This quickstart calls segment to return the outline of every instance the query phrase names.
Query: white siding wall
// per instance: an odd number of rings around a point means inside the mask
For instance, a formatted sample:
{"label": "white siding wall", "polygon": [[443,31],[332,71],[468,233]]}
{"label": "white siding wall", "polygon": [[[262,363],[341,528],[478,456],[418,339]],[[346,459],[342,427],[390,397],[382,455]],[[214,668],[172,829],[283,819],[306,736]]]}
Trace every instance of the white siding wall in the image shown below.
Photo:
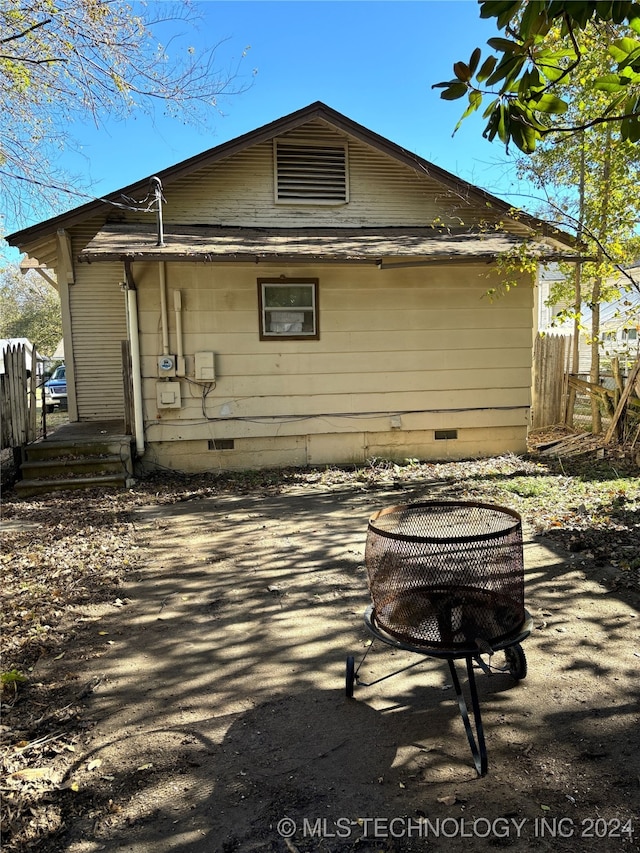
{"label": "white siding wall", "polygon": [[[124,417],[124,401],[121,346],[121,341],[127,339],[125,297],[119,285],[123,278],[123,266],[119,263],[105,263],[93,264],[81,263],[75,265],[75,283],[69,287],[69,296],[73,322],[73,348],[78,414],[79,421],[96,421]],[[75,230],[73,242],[74,255],[78,252],[93,235],[96,225],[89,223],[85,227]]]}
{"label": "white siding wall", "polygon": [[[173,290],[180,290],[187,378],[180,379],[182,408],[157,410],[157,357],[161,352],[157,263],[134,264],[139,300],[147,438],[151,445],[147,460],[187,470],[258,465],[362,460],[372,455],[438,457],[524,450],[530,398],[533,292],[525,282],[493,303],[484,295],[492,283],[484,267],[436,267],[389,270],[357,266],[291,267],[271,265],[166,264],[168,304],[173,307]],[[320,339],[306,341],[258,340],[257,278],[282,274],[319,277]],[[203,400],[204,386],[193,381],[194,352],[215,351],[217,382]],[[458,429],[457,441],[435,441],[434,429]],[[209,450],[209,441],[234,439],[233,451]],[[175,316],[169,311],[171,351],[176,349]]]}
{"label": "white siding wall", "polygon": [[[348,140],[350,201],[346,204],[319,206],[280,204],[274,203],[273,143],[265,142],[165,186],[165,222],[177,224],[217,224],[255,227],[370,226],[431,225],[435,220],[454,227],[495,219],[495,214],[484,204],[472,203],[462,195],[448,190],[427,174],[421,177],[413,170],[353,138]],[[329,131],[319,122],[314,122],[285,138],[296,141],[319,137],[329,141],[344,141],[345,137],[336,137],[335,131]]]}

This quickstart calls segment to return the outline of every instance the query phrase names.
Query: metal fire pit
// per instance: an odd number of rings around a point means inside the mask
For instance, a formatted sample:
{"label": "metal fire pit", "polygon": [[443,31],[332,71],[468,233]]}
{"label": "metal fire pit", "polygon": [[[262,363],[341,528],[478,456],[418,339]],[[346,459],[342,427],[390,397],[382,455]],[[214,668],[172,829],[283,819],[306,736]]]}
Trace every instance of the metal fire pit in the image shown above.
{"label": "metal fire pit", "polygon": [[[475,680],[474,664],[490,674],[494,671],[507,671],[516,681],[526,677],[526,660],[520,643],[531,632],[531,619],[524,606],[524,569],[520,515],[510,509],[482,503],[432,501],[391,507],[375,513],[369,521],[365,557],[372,604],[365,613],[365,623],[373,638],[397,648],[448,660],[460,710],[478,774],[485,775],[488,766],[485,742]],[[475,729],[474,735],[455,664],[456,659],[466,660]],[[355,684],[370,686],[390,676],[366,684],[357,677],[370,646],[356,669],[353,656],[347,658],[346,694],[352,698]],[[491,666],[493,653],[504,650],[505,666]],[[481,654],[489,655],[489,665],[483,661]],[[403,669],[417,665],[423,658]]]}

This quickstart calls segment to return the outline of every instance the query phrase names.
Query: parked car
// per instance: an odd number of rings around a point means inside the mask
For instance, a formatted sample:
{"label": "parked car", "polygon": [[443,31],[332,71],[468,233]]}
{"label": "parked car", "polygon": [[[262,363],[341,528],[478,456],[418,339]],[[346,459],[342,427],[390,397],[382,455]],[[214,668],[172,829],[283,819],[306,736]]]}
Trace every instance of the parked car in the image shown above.
{"label": "parked car", "polygon": [[66,409],[67,405],[66,369],[64,364],[58,366],[54,371],[50,378],[44,384],[45,408],[47,413],[53,412],[56,407]]}

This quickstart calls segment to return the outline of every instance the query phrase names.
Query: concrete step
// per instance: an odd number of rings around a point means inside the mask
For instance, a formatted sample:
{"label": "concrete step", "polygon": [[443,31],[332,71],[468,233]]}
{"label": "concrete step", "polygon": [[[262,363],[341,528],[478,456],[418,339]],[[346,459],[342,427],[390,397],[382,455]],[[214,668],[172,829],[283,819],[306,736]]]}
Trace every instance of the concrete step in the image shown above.
{"label": "concrete step", "polygon": [[23,478],[30,480],[35,480],[57,478],[69,479],[80,475],[125,474],[131,474],[127,467],[127,460],[112,454],[112,455],[47,458],[23,462],[21,468]]}
{"label": "concrete step", "polygon": [[91,435],[57,440],[53,437],[30,444],[24,450],[24,460],[21,466],[22,479],[15,484],[17,493],[25,497],[59,490],[103,487],[124,488],[134,474],[132,437],[125,435]]}
{"label": "concrete step", "polygon": [[48,439],[28,445],[25,449],[25,460],[29,462],[44,459],[62,459],[92,456],[118,456],[124,459],[132,458],[132,438],[128,436],[104,436],[106,437],[83,438],[64,440],[54,440]]}
{"label": "concrete step", "polygon": [[16,492],[22,497],[26,497],[55,491],[88,488],[125,488],[127,479],[123,473],[118,475],[110,474],[54,479],[25,479],[18,481],[15,485]]}

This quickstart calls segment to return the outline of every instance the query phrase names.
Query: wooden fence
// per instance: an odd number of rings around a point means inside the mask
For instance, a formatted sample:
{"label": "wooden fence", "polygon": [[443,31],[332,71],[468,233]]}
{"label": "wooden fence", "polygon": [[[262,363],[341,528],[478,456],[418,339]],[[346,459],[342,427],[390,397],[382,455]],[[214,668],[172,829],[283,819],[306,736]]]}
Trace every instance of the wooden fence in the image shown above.
{"label": "wooden fence", "polygon": [[[36,383],[35,371],[27,371],[26,349],[22,344],[8,346],[4,353],[5,374],[0,374],[0,412],[1,436],[0,449],[10,448],[19,449],[37,438]],[[36,352],[34,347],[32,354],[32,365],[36,365]]]}
{"label": "wooden fence", "polygon": [[532,403],[532,428],[537,429],[565,423],[567,396],[567,362],[571,349],[571,337],[559,335],[536,336],[534,348]]}
{"label": "wooden fence", "polygon": [[569,365],[572,342],[570,337],[555,335],[545,335],[536,337],[534,348],[532,403],[532,430],[539,430],[554,426],[567,425],[581,433],[592,434],[592,400],[595,399],[600,410],[602,425],[601,444],[608,444],[615,441],[633,449],[640,439],[640,360],[632,367],[627,378],[623,378],[617,358],[611,361],[611,373],[601,373],[599,384],[594,384],[584,378],[571,374]]}

